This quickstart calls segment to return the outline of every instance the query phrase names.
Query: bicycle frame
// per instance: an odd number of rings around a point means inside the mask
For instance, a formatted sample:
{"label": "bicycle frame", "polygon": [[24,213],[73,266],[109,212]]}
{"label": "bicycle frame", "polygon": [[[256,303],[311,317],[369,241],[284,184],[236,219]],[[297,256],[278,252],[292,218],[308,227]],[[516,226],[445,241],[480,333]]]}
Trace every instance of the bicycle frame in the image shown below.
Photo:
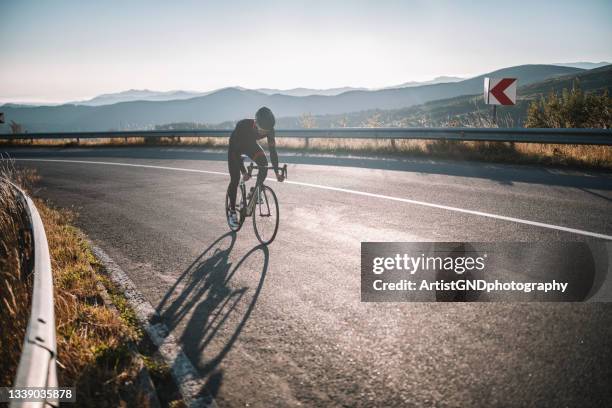
{"label": "bicycle frame", "polygon": [[[269,202],[267,197],[264,190],[263,192],[261,186],[257,185],[254,189],[246,208],[246,212],[245,216],[252,216],[255,209],[258,204],[259,207],[260,215],[264,215],[262,212],[262,205],[265,204],[266,208],[267,215],[269,216],[270,212]],[[264,197],[260,202],[259,198],[262,194]]]}
{"label": "bicycle frame", "polygon": [[[256,184],[255,188],[252,195],[248,200],[245,207],[244,208],[245,214],[243,216],[248,217],[252,215],[254,210],[256,201],[255,202],[254,198],[259,196],[260,192],[260,186]],[[243,196],[243,197],[247,197],[246,191],[246,187],[245,182],[241,183],[241,188]]]}
{"label": "bicycle frame", "polygon": [[[259,200],[255,200],[256,197],[259,198],[262,190],[260,185],[256,183],[255,188],[252,195],[249,199],[244,209],[244,217],[248,217],[252,216],[255,209],[255,205],[259,204],[260,211],[261,213],[261,204]],[[264,167],[257,166],[252,163],[247,167],[247,174],[252,178],[252,171],[255,169],[259,170]],[[240,187],[243,197],[247,197],[246,190],[246,185],[243,179],[241,179]],[[280,170],[284,178],[288,177],[287,176],[287,165],[285,164]],[[267,197],[263,200],[266,206],[267,213],[270,214],[269,203]],[[277,170],[280,169],[273,166],[267,166],[264,168]]]}

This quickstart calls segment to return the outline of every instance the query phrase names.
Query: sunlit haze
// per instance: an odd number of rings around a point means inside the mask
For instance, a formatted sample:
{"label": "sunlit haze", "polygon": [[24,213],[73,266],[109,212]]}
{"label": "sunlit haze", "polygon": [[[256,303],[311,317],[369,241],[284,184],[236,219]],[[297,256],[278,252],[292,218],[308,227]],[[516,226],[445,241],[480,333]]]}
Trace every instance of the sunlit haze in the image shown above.
{"label": "sunlit haze", "polygon": [[428,80],[440,75],[471,76],[500,68],[521,64],[612,60],[612,1],[501,2],[479,1],[257,1],[113,1],[95,2],[73,1],[8,1],[2,2],[0,14],[0,102],[19,101],[55,102],[77,100],[105,93],[136,89],[205,91],[228,86],[279,88],[383,87],[410,81]]}

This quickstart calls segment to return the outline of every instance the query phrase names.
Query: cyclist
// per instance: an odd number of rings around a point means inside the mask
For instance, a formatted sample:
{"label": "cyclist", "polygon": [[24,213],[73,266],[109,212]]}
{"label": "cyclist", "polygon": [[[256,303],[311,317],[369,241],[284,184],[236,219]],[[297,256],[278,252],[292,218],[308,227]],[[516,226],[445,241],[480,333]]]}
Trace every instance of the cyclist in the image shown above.
{"label": "cyclist", "polygon": [[230,217],[229,222],[232,227],[238,227],[238,219],[235,206],[238,186],[241,172],[245,181],[250,177],[247,172],[241,157],[244,153],[259,166],[264,166],[258,170],[257,180],[257,184],[261,185],[267,176],[267,169],[268,163],[265,152],[259,144],[257,140],[267,137],[268,146],[272,163],[275,169],[276,177],[279,182],[283,182],[283,176],[278,169],[278,157],[275,145],[275,134],[274,130],[275,122],[275,118],[271,110],[266,107],[262,107],[256,112],[255,119],[244,119],[239,121],[236,126],[230,137],[228,153],[228,166],[231,179],[228,188],[230,203]]}

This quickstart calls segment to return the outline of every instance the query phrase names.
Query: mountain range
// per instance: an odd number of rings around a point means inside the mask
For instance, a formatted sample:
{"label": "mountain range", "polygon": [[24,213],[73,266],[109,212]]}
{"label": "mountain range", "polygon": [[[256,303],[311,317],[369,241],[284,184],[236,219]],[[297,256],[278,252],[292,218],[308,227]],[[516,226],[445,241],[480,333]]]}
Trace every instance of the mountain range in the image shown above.
{"label": "mountain range", "polygon": [[188,99],[201,96],[204,96],[213,92],[201,92],[177,90],[175,91],[159,91],[130,89],[128,90],[116,93],[111,93],[99,95],[89,100],[69,102],[68,104],[91,106],[100,106],[123,102],[140,101],[158,101],[177,100]]}
{"label": "mountain range", "polygon": [[[333,115],[320,115],[309,117],[310,123],[317,127],[327,128],[340,126],[353,127],[375,126],[386,127],[408,127],[431,126],[437,127],[456,126],[488,126],[491,119],[491,106],[485,104],[483,96],[481,92],[475,95],[465,95],[432,101],[423,104],[405,108],[385,110],[377,109]],[[600,94],[606,91],[612,93],[612,64],[601,67],[561,76],[557,76],[541,81],[521,86],[517,90],[517,103],[513,106],[502,106],[497,108],[499,125],[503,127],[521,126],[525,121],[529,104],[534,100],[554,92],[559,95],[566,89],[570,89],[577,83],[583,92]],[[280,119],[278,126],[282,128],[302,128],[302,117],[286,117]]]}
{"label": "mountain range", "polygon": [[[8,105],[2,106],[7,122],[13,120],[30,132],[43,131],[102,131],[114,129],[149,129],[157,125],[178,122],[219,123],[252,116],[259,106],[269,106],[278,117],[297,116],[307,113],[313,115],[336,114],[374,109],[394,109],[405,108],[437,100],[482,93],[483,77],[517,77],[520,85],[526,85],[561,76],[582,73],[584,69],[551,65],[523,65],[499,70],[468,79],[458,81],[376,90],[351,90],[335,95],[318,95],[300,96],[284,95],[279,93],[269,94],[259,91],[240,88],[227,88],[186,99],[137,101],[120,102],[108,105],[90,106],[69,104],[57,106],[41,106],[37,107]],[[6,124],[0,131],[8,132]]]}
{"label": "mountain range", "polygon": [[[207,95],[227,88],[223,88],[214,91],[202,92],[177,90],[173,91],[166,91],[142,90],[132,89],[116,93],[103,94],[87,100],[70,102],[66,104],[93,106],[108,105],[121,102],[138,101],[163,101],[188,99]],[[357,90],[377,90],[363,87],[345,87],[321,89],[301,88],[284,89],[258,88],[253,90],[269,95],[278,94],[290,96],[309,96],[313,95],[334,96],[345,92]],[[441,76],[429,81],[413,81],[393,86],[378,89],[389,89],[449,82],[457,82],[463,78],[447,76]],[[228,87],[244,91],[250,89],[236,86],[238,87]]]}
{"label": "mountain range", "polygon": [[[203,96],[222,90],[227,88],[223,88],[205,92],[179,90],[165,91],[159,91],[144,89],[134,89],[113,93],[102,94],[86,100],[80,100],[63,103],[35,103],[31,102],[13,103],[8,103],[5,105],[16,106],[55,106],[71,104],[73,105],[96,106],[108,105],[121,102],[140,101],[157,101],[180,100]],[[303,87],[288,89],[258,88],[253,90],[269,95],[278,94],[292,96],[308,96],[315,95],[334,96],[348,91],[361,90],[368,90],[389,89],[449,82],[456,82],[462,80],[463,78],[449,76],[441,76],[428,81],[414,81],[403,83],[398,85],[381,88],[349,87],[328,88],[324,89],[303,88]],[[250,90],[247,88],[237,86],[235,87],[227,87],[242,90]]]}
{"label": "mountain range", "polygon": [[[12,102],[5,105],[16,106],[22,105],[33,106],[56,106],[68,104],[91,106],[108,105],[121,102],[138,101],[160,101],[188,99],[207,95],[223,89],[223,88],[205,92],[180,90],[164,91],[159,91],[144,89],[134,89],[113,93],[102,94],[86,100],[79,100],[63,103]],[[428,81],[411,81],[396,85],[378,88],[352,87],[345,87],[318,89],[300,87],[288,89],[258,88],[253,90],[270,95],[279,94],[291,96],[308,96],[315,95],[334,96],[345,92],[357,90],[372,90],[391,89],[435,84],[440,83],[458,82],[466,78],[452,76],[440,76]],[[569,63],[556,63],[552,65],[585,69],[592,69],[611,64],[607,62],[571,62]],[[235,89],[246,90],[249,88],[236,86]]]}
{"label": "mountain range", "polygon": [[286,90],[263,88],[259,88],[254,90],[270,95],[277,94],[292,96],[310,96],[315,95],[330,96],[334,96],[351,91],[367,91],[387,89],[393,89],[443,83],[456,82],[463,80],[464,78],[449,76],[440,76],[428,81],[413,81],[407,82],[397,85],[380,88],[346,87],[323,89],[302,88],[284,89]]}

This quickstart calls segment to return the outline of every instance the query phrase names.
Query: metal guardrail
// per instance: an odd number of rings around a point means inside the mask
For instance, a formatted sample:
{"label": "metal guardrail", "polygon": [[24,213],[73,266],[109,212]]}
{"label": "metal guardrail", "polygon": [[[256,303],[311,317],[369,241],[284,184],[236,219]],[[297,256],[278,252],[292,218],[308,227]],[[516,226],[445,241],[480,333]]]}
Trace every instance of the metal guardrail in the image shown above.
{"label": "metal guardrail", "polygon": [[[34,274],[31,310],[22,351],[15,381],[13,387],[17,388],[30,387],[57,387],[56,356],[57,357],[52,275],[50,258],[47,239],[41,218],[33,202],[27,194],[16,185],[11,183],[25,201],[33,239],[34,249]],[[50,399],[45,402],[12,402],[10,407],[38,407],[59,406],[59,401]]]}
{"label": "metal guardrail", "polygon": [[[333,128],[329,129],[279,129],[275,131],[278,138],[302,138],[307,140],[324,138],[341,139],[389,139],[393,140],[410,139],[442,140],[482,141],[564,144],[612,145],[612,129],[584,129],[568,128],[562,129],[540,128]],[[0,134],[0,139],[16,140],[29,139],[76,139],[119,138],[139,137],[148,138],[175,137],[229,137],[232,129],[205,129],[201,130],[168,130],[89,132],[54,132],[10,134]]]}

